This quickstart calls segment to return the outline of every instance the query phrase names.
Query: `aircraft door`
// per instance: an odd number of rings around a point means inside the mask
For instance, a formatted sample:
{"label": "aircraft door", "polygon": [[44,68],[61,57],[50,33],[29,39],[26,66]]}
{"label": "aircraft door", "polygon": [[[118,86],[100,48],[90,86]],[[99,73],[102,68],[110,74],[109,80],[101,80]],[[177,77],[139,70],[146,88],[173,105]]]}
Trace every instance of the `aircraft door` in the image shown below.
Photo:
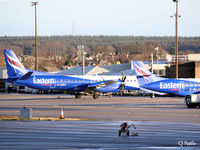
{"label": "aircraft door", "polygon": [[184,92],[185,90],[185,85],[183,81],[182,81],[178,84],[180,84],[179,92]]}
{"label": "aircraft door", "polygon": [[56,86],[56,80],[52,79],[51,78],[50,87],[51,88],[55,88]]}

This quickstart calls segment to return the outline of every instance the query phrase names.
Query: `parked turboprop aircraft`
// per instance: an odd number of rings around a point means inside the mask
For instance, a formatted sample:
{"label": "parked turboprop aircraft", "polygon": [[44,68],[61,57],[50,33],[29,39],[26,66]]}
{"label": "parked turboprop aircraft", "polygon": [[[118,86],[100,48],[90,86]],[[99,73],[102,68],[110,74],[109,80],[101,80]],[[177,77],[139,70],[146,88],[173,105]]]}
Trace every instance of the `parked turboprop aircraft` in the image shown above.
{"label": "parked turboprop aircraft", "polygon": [[76,95],[76,98],[80,98],[81,96],[84,92],[88,93],[92,93],[94,99],[98,98],[99,94],[100,93],[121,92],[125,89],[126,90],[138,90],[138,84],[137,80],[135,76],[80,76],[64,76],[48,73],[26,69],[18,59],[12,50],[4,50],[4,54],[7,68],[8,79],[4,80],[7,82],[11,82],[14,84],[22,86],[26,86],[32,88],[40,90],[48,91],[49,90],[64,90]]}
{"label": "parked turboprop aircraft", "polygon": [[200,93],[200,79],[171,79],[159,77],[152,73],[144,66],[143,62],[139,61],[133,61],[132,63],[134,67],[135,71],[138,81],[140,88],[140,89],[145,91],[150,92],[161,95],[168,94],[172,94],[176,95],[183,96]]}

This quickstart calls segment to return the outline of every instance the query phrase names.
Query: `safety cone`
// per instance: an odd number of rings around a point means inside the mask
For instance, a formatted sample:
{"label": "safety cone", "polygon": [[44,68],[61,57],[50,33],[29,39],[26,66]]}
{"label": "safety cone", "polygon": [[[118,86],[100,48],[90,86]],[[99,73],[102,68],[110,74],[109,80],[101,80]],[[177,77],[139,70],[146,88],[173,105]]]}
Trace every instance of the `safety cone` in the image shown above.
{"label": "safety cone", "polygon": [[64,113],[62,108],[61,111],[60,118],[58,119],[64,119]]}

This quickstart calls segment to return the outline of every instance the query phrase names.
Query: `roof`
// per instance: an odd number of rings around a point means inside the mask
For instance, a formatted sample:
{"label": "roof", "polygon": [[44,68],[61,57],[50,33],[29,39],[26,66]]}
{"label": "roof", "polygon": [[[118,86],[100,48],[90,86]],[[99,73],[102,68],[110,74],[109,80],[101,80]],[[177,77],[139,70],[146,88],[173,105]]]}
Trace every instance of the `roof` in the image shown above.
{"label": "roof", "polygon": [[101,67],[113,72],[119,72],[130,69],[131,67],[131,63],[125,63],[121,64],[117,64],[111,65],[101,66]]}
{"label": "roof", "polygon": [[[105,74],[108,75],[121,75],[121,71],[125,72],[124,73],[124,75],[134,75],[134,71],[132,70],[131,69],[131,65],[130,63],[127,63],[123,64],[118,64],[114,65],[100,66],[101,67],[95,66],[85,66],[85,75],[98,75],[96,74],[101,75]],[[57,73],[57,74],[62,75],[82,75],[82,67],[78,66],[79,67],[74,67],[69,69],[58,72]]]}
{"label": "roof", "polygon": [[[73,67],[69,69],[58,72],[55,74],[64,75],[82,75],[82,67],[78,66],[77,67]],[[85,69],[85,74],[86,74],[95,68],[95,66],[86,66]]]}
{"label": "roof", "polygon": [[54,66],[43,66],[43,69],[48,72],[55,72],[60,70],[56,67]]}
{"label": "roof", "polygon": [[[126,70],[122,71],[125,76],[130,76],[135,75],[135,71],[131,69]],[[111,71],[107,73],[106,74],[106,75],[119,76],[121,76],[121,71],[117,72],[113,72]],[[101,75],[101,74],[100,73],[100,75]]]}

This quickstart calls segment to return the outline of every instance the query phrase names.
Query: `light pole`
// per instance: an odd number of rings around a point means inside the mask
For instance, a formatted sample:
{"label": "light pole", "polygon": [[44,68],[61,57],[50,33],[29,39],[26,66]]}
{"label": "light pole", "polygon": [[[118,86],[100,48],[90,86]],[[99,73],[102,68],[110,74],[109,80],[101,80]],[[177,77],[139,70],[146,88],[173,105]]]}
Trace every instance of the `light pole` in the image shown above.
{"label": "light pole", "polygon": [[31,5],[35,7],[35,70],[38,70],[38,56],[37,43],[37,9],[36,8],[38,7],[36,7],[38,4],[38,2],[31,2]]}
{"label": "light pole", "polygon": [[176,31],[175,30],[176,42],[176,78],[178,78],[178,17],[180,17],[178,14],[178,1],[180,0],[174,0],[172,1],[176,3],[176,7],[175,20],[175,29]]}
{"label": "light pole", "polygon": [[[153,60],[154,62],[153,57],[153,53],[151,53],[151,71],[153,74]],[[152,92],[151,98],[154,98],[155,96],[154,92],[153,94]]]}
{"label": "light pole", "polygon": [[156,47],[155,49],[156,53],[157,65],[158,65],[159,53],[159,47]]}

